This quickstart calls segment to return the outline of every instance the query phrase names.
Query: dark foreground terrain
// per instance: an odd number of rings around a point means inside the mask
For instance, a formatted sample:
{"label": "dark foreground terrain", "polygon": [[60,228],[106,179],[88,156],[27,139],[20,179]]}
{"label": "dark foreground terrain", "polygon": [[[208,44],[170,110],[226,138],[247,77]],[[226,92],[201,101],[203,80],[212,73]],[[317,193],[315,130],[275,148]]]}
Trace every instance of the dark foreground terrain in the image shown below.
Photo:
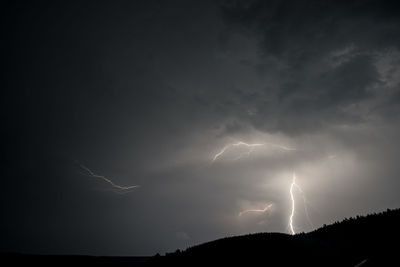
{"label": "dark foreground terrain", "polygon": [[149,257],[100,257],[90,256],[68,255],[32,255],[28,254],[8,253],[3,253],[1,254],[0,266],[18,266],[29,267],[31,266],[48,267],[52,266],[57,267],[61,266],[62,267],[72,266],[73,267],[83,266],[87,267],[92,266],[109,266],[116,267],[129,266],[134,267],[139,266],[143,266],[144,263],[149,260]]}
{"label": "dark foreground terrain", "polygon": [[214,264],[228,265],[259,266],[359,266],[367,267],[372,266],[400,266],[400,261],[398,257],[400,250],[399,240],[400,236],[400,209],[361,217],[346,219],[341,222],[326,226],[312,232],[305,234],[290,235],[277,233],[262,233],[221,239],[162,256],[146,257],[101,257],[79,256],[47,256],[6,253],[1,254],[1,266],[85,266],[204,266]]}
{"label": "dark foreground terrain", "polygon": [[147,264],[151,266],[194,266],[204,266],[214,264],[228,265],[257,266],[361,266],[400,266],[399,254],[400,250],[399,238],[400,234],[400,209],[395,210],[388,210],[383,213],[348,219],[341,222],[326,226],[312,232],[305,234],[290,235],[277,233],[262,233],[221,239],[190,248],[182,252],[178,251],[167,255],[151,258]]}

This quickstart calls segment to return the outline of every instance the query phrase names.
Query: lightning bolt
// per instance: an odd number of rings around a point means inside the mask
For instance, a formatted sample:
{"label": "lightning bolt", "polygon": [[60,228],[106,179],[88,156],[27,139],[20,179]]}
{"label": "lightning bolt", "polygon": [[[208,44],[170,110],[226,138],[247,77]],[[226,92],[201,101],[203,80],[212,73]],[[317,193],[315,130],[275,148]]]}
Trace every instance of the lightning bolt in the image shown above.
{"label": "lightning bolt", "polygon": [[254,212],[258,212],[263,213],[269,210],[272,206],[272,204],[267,205],[264,209],[252,209],[246,210],[239,212],[238,216],[241,216],[246,213]]}
{"label": "lightning bolt", "polygon": [[139,187],[139,185],[127,186],[123,186],[116,184],[108,178],[107,177],[96,174],[91,170],[87,167],[81,164],[79,164],[80,167],[88,173],[88,175],[92,177],[101,179],[110,184],[113,188],[121,190],[128,190],[133,189]]}
{"label": "lightning bolt", "polygon": [[[248,151],[239,154],[239,156],[233,160],[237,160],[247,155],[248,156],[253,152],[256,147],[267,146],[275,147],[276,148],[287,151],[293,151],[297,149],[292,148],[278,144],[270,143],[248,143],[241,141],[229,144],[224,147],[217,153],[213,156],[212,161],[213,163],[226,152],[229,148],[243,146],[248,148]],[[296,182],[296,175],[294,172],[292,182],[289,190],[291,202],[291,212],[289,218],[289,230],[292,235],[296,234],[295,229],[293,222],[296,210],[296,203],[294,194],[294,190],[297,189],[300,193],[303,200],[304,205],[304,209],[305,215],[311,227],[314,228],[314,227],[309,215],[307,201],[304,192],[301,188]],[[241,211],[238,216],[251,212],[265,212],[269,210],[272,206],[272,204],[268,204],[264,209],[252,209]]]}
{"label": "lightning bolt", "polygon": [[238,142],[229,144],[222,148],[218,153],[213,156],[212,162],[214,162],[228,150],[229,148],[234,147],[244,146],[249,148],[250,149],[246,152],[240,154],[239,157],[238,157],[233,160],[237,160],[241,158],[245,155],[250,155],[253,151],[255,147],[265,146],[269,146],[278,148],[282,150],[291,151],[295,150],[296,149],[292,148],[281,145],[270,143],[255,143],[251,144],[240,141]]}
{"label": "lightning bolt", "polygon": [[289,219],[289,228],[292,235],[296,234],[295,233],[294,227],[293,224],[293,218],[295,213],[295,209],[296,205],[295,204],[294,192],[293,191],[295,187],[301,194],[303,199],[304,204],[304,208],[305,214],[309,223],[312,228],[314,228],[313,224],[310,218],[307,207],[307,202],[305,197],[304,192],[301,188],[296,182],[296,177],[295,173],[293,173],[292,184],[291,182],[289,193],[290,191],[290,196],[292,205],[291,212]]}
{"label": "lightning bolt", "polygon": [[293,226],[293,218],[295,211],[295,201],[293,193],[293,189],[296,184],[296,177],[294,172],[293,174],[293,178],[292,182],[290,186],[290,193],[292,205],[291,212],[289,219],[289,224],[290,230],[292,235],[296,234],[295,233]]}

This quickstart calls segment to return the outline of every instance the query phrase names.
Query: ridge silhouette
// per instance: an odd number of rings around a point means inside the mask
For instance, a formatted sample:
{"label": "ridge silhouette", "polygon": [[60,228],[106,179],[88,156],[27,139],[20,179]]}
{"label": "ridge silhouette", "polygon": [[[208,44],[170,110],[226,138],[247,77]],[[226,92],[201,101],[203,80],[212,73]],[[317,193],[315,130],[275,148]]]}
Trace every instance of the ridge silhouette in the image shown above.
{"label": "ridge silhouette", "polygon": [[203,266],[211,264],[257,266],[364,266],[400,266],[400,262],[397,257],[399,246],[400,209],[388,210],[381,213],[351,218],[322,227],[312,232],[293,235],[278,233],[261,233],[220,239],[192,247],[185,250],[168,253],[164,256],[154,256],[147,262],[148,266],[183,266]]}
{"label": "ridge silhouette", "polygon": [[400,230],[400,209],[389,210],[365,216],[358,216],[324,226],[312,232],[293,235],[278,233],[261,233],[225,238],[190,247],[183,251],[178,250],[172,253],[168,253],[164,256],[157,255],[152,257],[101,257],[70,255],[34,255],[14,253],[0,253],[0,261],[8,266],[72,266],[76,265],[95,266],[202,266],[213,264],[228,266],[323,266],[346,266],[359,267],[382,266],[400,266],[400,262],[398,258]]}

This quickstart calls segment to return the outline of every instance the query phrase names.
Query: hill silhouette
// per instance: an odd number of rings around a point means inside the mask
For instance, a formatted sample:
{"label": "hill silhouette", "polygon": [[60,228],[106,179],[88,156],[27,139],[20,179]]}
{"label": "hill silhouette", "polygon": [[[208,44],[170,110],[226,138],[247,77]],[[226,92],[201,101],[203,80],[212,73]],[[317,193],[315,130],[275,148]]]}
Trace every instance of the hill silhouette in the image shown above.
{"label": "hill silhouette", "polygon": [[397,256],[399,248],[400,226],[400,208],[366,216],[359,216],[324,226],[312,232],[293,235],[278,233],[262,233],[233,237],[224,238],[192,247],[185,250],[168,253],[164,256],[157,255],[152,257],[120,257],[60,256],[32,255],[12,253],[0,253],[0,262],[15,266],[72,266],[76,265],[97,266],[203,266],[212,264],[254,266],[350,266],[354,267],[385,266],[400,266],[400,261]]}
{"label": "hill silhouette", "polygon": [[213,264],[255,266],[361,266],[400,266],[400,261],[397,256],[399,245],[400,210],[396,209],[376,214],[347,219],[318,229],[312,232],[293,235],[278,233],[263,233],[234,237],[224,238],[189,248],[184,251],[178,251],[161,256],[155,256],[148,261],[146,265],[153,266],[202,266]]}

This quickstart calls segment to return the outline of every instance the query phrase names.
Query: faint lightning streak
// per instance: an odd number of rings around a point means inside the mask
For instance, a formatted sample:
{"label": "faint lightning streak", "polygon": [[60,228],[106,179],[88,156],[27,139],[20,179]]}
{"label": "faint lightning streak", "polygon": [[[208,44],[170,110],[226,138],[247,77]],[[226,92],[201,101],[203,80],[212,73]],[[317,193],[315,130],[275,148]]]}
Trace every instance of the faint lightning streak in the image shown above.
{"label": "faint lightning streak", "polygon": [[112,185],[112,187],[117,188],[115,189],[126,190],[133,189],[139,187],[139,185],[129,186],[123,186],[115,184],[114,182],[107,178],[107,177],[95,174],[94,172],[87,167],[81,164],[79,166],[86,171],[92,177],[99,178],[103,180]]}
{"label": "faint lightning streak", "polygon": [[305,196],[304,192],[300,187],[299,185],[295,183],[296,188],[300,191],[303,201],[304,209],[307,220],[311,227],[314,228],[314,224],[313,224],[311,219],[309,215],[308,208],[308,202]]}
{"label": "faint lightning streak", "polygon": [[366,259],[362,261],[354,266],[355,267],[359,267],[365,264],[366,262],[367,264],[368,259]]}
{"label": "faint lightning streak", "polygon": [[241,216],[246,213],[253,212],[258,212],[262,213],[268,211],[272,206],[272,204],[267,205],[264,209],[252,209],[241,211],[239,214],[239,216]]}
{"label": "faint lightning streak", "polygon": [[296,184],[295,179],[296,181],[296,177],[294,172],[293,175],[293,179],[290,188],[290,193],[292,205],[291,214],[290,213],[289,224],[290,230],[292,235],[296,234],[295,233],[293,226],[293,218],[295,210],[295,200],[293,194],[293,189]]}
{"label": "faint lightning streak", "polygon": [[239,157],[235,158],[235,160],[242,158],[245,155],[250,155],[251,151],[252,153],[254,149],[254,147],[263,146],[267,146],[267,145],[278,148],[284,150],[291,151],[295,150],[294,148],[290,148],[285,146],[280,145],[271,143],[257,143],[251,144],[240,141],[238,142],[229,144],[222,148],[221,151],[214,155],[212,162],[216,161],[219,157],[225,153],[228,149],[232,147],[245,146],[250,148],[250,150],[246,152],[240,154]]}
{"label": "faint lightning streak", "polygon": [[263,145],[268,145],[274,147],[284,150],[289,151],[294,151],[297,149],[293,148],[292,148],[281,145],[270,143],[266,143]]}

